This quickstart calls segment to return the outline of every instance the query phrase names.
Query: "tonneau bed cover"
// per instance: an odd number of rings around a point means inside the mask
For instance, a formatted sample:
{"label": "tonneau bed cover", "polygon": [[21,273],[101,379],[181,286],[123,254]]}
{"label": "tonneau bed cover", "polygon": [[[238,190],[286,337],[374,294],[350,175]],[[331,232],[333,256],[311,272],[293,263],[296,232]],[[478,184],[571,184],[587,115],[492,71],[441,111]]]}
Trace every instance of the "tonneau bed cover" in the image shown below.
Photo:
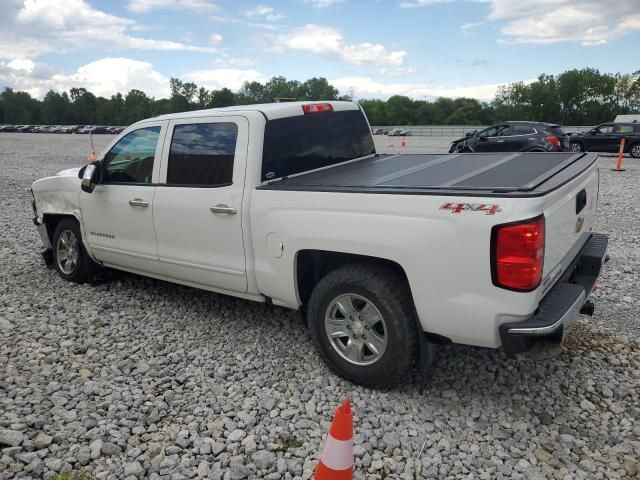
{"label": "tonneau bed cover", "polygon": [[377,155],[265,183],[258,189],[269,190],[327,191],[362,193],[382,193],[444,195],[461,194],[472,196],[540,196],[559,187],[584,172],[597,160],[597,153],[540,153],[528,152],[520,153],[506,152],[504,153],[442,154],[397,154]]}

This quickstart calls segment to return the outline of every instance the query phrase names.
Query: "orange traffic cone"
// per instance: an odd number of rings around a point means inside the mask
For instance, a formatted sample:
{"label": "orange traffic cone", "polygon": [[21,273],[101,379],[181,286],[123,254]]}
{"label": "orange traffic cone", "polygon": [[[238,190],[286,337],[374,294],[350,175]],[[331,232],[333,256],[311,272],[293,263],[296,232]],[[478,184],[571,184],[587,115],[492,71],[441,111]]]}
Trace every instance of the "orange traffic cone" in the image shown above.
{"label": "orange traffic cone", "polygon": [[338,408],[335,415],[320,458],[314,477],[315,480],[352,480],[353,476],[353,418],[349,400],[347,398]]}
{"label": "orange traffic cone", "polygon": [[406,142],[404,136],[401,141],[401,147],[404,147],[402,148],[406,147]]}
{"label": "orange traffic cone", "polygon": [[626,171],[624,170],[626,169],[622,168],[624,152],[625,142],[625,138],[622,138],[620,144],[619,151],[617,155],[617,160],[615,168],[612,168],[613,171]]}

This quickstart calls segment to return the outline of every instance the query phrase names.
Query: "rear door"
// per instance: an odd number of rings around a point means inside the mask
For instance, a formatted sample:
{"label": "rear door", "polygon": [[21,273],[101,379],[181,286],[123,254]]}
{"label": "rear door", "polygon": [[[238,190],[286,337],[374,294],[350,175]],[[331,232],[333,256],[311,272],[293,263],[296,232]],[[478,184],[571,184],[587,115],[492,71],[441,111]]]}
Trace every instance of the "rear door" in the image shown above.
{"label": "rear door", "polygon": [[535,143],[528,140],[530,138],[534,138],[535,130],[530,125],[522,124],[511,124],[508,130],[503,131],[502,135],[505,136],[505,147],[503,151],[520,151],[527,150],[529,146],[535,146],[533,145],[528,145]]}
{"label": "rear door", "polygon": [[613,124],[604,124],[597,127],[588,134],[586,136],[586,142],[585,140],[587,150],[599,152],[611,152],[612,146],[615,142],[615,138],[613,134]]}
{"label": "rear door", "polygon": [[634,135],[634,129],[632,124],[614,124],[612,132],[614,143],[613,143],[611,152],[615,152],[619,151],[619,147],[621,142],[623,138],[627,141],[627,145],[629,140],[627,137]]}
{"label": "rear door", "polygon": [[202,117],[171,121],[166,139],[160,176],[162,184],[158,186],[153,210],[158,244],[158,256],[167,276],[180,281],[207,287],[238,292],[247,292],[247,285],[244,244],[242,226],[242,209],[249,128],[247,118],[240,116]]}

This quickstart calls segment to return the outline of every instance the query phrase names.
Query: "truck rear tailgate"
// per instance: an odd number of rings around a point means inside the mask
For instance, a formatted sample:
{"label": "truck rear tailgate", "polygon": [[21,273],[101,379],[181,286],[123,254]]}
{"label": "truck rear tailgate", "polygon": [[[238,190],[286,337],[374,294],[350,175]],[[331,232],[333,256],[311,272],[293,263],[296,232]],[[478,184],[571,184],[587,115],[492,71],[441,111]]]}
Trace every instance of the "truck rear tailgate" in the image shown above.
{"label": "truck rear tailgate", "polygon": [[571,263],[580,249],[584,246],[591,234],[594,222],[598,196],[598,170],[594,168],[582,175],[575,181],[566,184],[546,197],[543,209],[545,220],[545,247],[543,277],[541,288],[538,294],[542,297],[549,290]]}

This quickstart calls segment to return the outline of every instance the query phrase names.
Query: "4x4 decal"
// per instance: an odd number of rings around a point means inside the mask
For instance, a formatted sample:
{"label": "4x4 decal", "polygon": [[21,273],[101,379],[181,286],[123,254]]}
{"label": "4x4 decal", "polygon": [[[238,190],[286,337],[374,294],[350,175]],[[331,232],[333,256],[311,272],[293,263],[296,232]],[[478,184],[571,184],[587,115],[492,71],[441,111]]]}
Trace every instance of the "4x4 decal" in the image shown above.
{"label": "4x4 decal", "polygon": [[440,210],[449,210],[453,213],[460,213],[464,211],[483,212],[487,215],[494,215],[497,213],[502,211],[498,204],[491,204],[469,203],[454,203],[451,202],[443,204],[440,208]]}

